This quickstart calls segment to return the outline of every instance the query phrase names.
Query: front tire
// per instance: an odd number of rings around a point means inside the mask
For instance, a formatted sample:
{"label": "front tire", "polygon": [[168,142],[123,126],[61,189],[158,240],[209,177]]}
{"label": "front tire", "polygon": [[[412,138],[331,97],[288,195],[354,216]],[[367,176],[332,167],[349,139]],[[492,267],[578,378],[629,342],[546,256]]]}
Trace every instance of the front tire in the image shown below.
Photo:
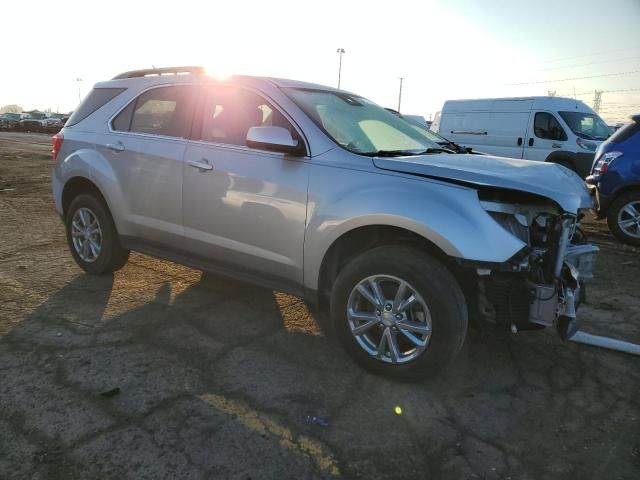
{"label": "front tire", "polygon": [[123,267],[128,260],[130,251],[123,248],[120,243],[115,225],[108,209],[103,200],[91,194],[81,194],[74,198],[69,207],[65,220],[68,246],[76,263],[85,271],[90,274],[99,275],[116,271]]}
{"label": "front tire", "polygon": [[463,294],[457,281],[444,265],[428,254],[405,246],[382,246],[363,253],[347,264],[338,274],[331,294],[331,315],[334,329],[345,349],[358,364],[371,372],[398,378],[424,377],[439,373],[458,354],[465,340],[468,323],[468,314]]}
{"label": "front tire", "polygon": [[610,229],[614,236],[624,243],[637,246],[640,246],[640,191],[632,191],[621,195],[612,202],[608,209],[607,216],[607,222]]}

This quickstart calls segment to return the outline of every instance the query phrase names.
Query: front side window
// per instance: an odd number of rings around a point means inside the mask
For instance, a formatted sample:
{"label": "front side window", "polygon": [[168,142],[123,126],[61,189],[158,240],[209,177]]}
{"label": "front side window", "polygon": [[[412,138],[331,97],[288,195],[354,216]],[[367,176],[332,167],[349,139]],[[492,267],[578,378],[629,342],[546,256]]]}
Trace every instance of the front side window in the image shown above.
{"label": "front side window", "polygon": [[364,155],[373,155],[386,153],[413,154],[425,153],[429,149],[438,149],[439,145],[417,130],[409,123],[370,101],[358,96],[335,91],[288,88],[286,93],[306,114],[340,146],[352,152]]}
{"label": "front side window", "polygon": [[611,133],[609,128],[603,120],[596,114],[576,112],[566,112],[558,112],[562,118],[576,135],[581,138],[591,140],[605,140]]}
{"label": "front side window", "polygon": [[543,112],[538,112],[535,114],[534,125],[534,135],[539,138],[560,141],[568,140],[566,134],[556,118],[551,114]]}
{"label": "front side window", "polygon": [[296,131],[287,119],[267,101],[259,95],[253,92],[241,89],[227,88],[218,88],[211,91],[204,112],[201,139],[205,141],[235,145],[246,146],[246,138],[249,128],[263,126],[277,126],[287,128],[294,139],[298,136]]}
{"label": "front side window", "polygon": [[160,87],[145,92],[118,114],[112,123],[113,130],[174,137],[187,137],[190,131],[193,114],[193,108],[196,92],[193,87],[185,86],[173,86],[171,87]]}

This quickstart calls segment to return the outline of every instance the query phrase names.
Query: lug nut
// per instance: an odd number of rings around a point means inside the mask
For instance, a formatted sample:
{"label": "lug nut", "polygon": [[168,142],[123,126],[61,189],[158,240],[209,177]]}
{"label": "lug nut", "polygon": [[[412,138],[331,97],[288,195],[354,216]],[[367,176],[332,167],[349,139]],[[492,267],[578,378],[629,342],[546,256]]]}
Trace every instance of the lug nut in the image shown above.
{"label": "lug nut", "polygon": [[380,310],[376,310],[375,313],[378,317],[379,316],[381,315],[381,311]]}
{"label": "lug nut", "polygon": [[400,321],[403,318],[401,314],[396,314],[396,320]]}
{"label": "lug nut", "polygon": [[385,309],[386,311],[390,311],[392,309],[392,305],[388,303],[388,304],[385,305]]}

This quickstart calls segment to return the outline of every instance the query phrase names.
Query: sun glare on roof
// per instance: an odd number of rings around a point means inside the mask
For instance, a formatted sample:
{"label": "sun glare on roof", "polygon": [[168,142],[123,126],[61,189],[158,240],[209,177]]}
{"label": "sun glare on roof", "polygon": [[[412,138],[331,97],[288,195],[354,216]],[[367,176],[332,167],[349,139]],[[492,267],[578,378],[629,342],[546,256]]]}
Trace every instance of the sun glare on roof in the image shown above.
{"label": "sun glare on roof", "polygon": [[219,81],[223,81],[228,79],[231,75],[230,73],[220,71],[220,69],[213,66],[206,66],[204,67],[205,71],[206,75],[207,75]]}

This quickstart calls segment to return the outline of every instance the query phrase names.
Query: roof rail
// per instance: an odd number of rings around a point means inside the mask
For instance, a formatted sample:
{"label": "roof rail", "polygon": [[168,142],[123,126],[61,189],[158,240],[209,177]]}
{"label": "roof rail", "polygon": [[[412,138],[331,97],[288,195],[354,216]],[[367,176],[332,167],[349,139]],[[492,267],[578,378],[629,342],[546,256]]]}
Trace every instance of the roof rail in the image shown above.
{"label": "roof rail", "polygon": [[174,74],[172,75],[185,74],[201,74],[205,73],[205,68],[201,66],[183,66],[179,67],[155,68],[149,69],[135,70],[122,73],[114,77],[113,80],[131,78],[137,78],[149,76],[156,76]]}

